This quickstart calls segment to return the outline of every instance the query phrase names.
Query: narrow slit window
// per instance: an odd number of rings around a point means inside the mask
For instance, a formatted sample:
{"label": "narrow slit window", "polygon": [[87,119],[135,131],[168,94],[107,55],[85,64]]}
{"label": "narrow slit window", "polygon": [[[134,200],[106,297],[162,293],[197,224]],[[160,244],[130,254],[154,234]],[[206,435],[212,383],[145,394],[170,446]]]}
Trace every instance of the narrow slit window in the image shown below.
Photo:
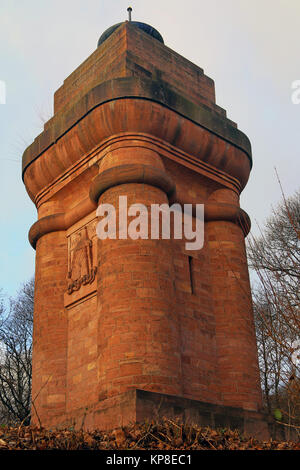
{"label": "narrow slit window", "polygon": [[194,294],[194,285],[193,270],[193,266],[194,262],[193,257],[189,256],[188,255],[189,269],[190,284],[191,288],[191,294]]}

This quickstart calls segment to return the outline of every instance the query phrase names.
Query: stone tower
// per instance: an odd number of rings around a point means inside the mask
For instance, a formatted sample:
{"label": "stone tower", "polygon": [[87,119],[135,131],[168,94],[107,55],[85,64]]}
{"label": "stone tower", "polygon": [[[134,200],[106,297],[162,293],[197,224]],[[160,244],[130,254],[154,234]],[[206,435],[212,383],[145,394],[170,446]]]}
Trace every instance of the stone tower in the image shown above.
{"label": "stone tower", "polygon": [[[111,428],[156,415],[176,416],[207,425],[238,426],[248,431],[264,430],[252,306],[244,239],[250,228],[249,218],[239,205],[239,196],[247,182],[252,165],[250,141],[215,103],[214,82],[204,74],[203,70],[164,45],[161,35],[153,28],[143,23],[125,21],[110,28],[102,35],[94,53],[68,77],[54,95],[54,115],[45,125],[44,130],[23,154],[23,178],[28,193],[37,208],[39,220],[30,228],[29,239],[36,252],[33,366],[33,421],[40,420],[44,426],[64,426],[72,423],[87,428]],[[205,240],[202,250],[186,251],[184,240],[118,239],[99,240],[96,233],[98,204],[109,203],[118,208],[119,196],[127,196],[129,204],[205,204]]]}

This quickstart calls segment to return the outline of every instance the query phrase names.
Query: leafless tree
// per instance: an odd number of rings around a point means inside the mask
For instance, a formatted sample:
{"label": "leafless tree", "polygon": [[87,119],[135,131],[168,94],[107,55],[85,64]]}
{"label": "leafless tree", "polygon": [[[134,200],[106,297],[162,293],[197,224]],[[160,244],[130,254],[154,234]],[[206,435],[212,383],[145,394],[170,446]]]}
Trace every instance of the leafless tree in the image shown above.
{"label": "leafless tree", "polygon": [[9,424],[19,422],[26,424],[30,423],[31,385],[32,332],[33,322],[33,312],[34,282],[31,280],[23,285],[16,298],[10,299],[10,306],[7,313],[2,302],[0,310],[0,420],[4,423]]}
{"label": "leafless tree", "polygon": [[284,424],[300,430],[300,390],[299,361],[296,356],[300,350],[300,191],[288,199],[283,195],[283,201],[272,213],[259,237],[250,237],[247,248],[250,267],[255,271],[257,280],[254,290],[254,307],[262,385],[268,411],[274,413],[278,420]]}

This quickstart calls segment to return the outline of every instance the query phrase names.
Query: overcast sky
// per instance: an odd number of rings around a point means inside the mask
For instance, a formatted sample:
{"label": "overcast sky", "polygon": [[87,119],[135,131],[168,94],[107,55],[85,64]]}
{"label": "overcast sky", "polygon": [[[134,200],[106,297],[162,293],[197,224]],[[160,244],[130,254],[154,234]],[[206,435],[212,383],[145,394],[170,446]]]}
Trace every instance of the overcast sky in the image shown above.
{"label": "overcast sky", "polygon": [[[252,144],[254,166],[249,182],[241,197],[241,205],[251,216],[254,232],[256,221],[261,224],[281,198],[280,190],[273,167],[277,168],[286,196],[292,195],[299,187],[300,106],[292,103],[292,83],[300,78],[300,0],[191,0],[138,0],[130,2],[133,9],[133,19],[151,24],[162,33],[166,45],[204,69],[205,73],[215,81],[217,104],[226,109],[229,118],[237,122],[240,129],[248,135]],[[0,262],[0,285],[7,294],[13,295],[22,283],[34,274],[34,251],[29,244],[27,236],[29,228],[36,219],[36,211],[25,190],[21,178],[21,158],[24,150],[42,130],[44,121],[52,116],[53,94],[67,76],[94,51],[99,37],[106,28],[127,18],[128,0],[0,0],[0,80],[6,84],[6,104],[0,104],[0,199],[1,203]]]}

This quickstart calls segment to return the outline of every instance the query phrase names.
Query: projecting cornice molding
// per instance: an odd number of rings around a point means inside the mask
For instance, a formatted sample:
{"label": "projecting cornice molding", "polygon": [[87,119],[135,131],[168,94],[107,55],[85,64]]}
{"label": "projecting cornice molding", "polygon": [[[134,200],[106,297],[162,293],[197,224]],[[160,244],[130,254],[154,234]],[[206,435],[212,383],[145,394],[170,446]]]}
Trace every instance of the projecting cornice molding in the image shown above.
{"label": "projecting cornice molding", "polygon": [[149,165],[138,164],[130,164],[122,165],[108,169],[96,176],[91,184],[90,193],[90,199],[95,203],[97,203],[100,196],[108,189],[117,185],[123,184],[136,183],[147,184],[161,189],[170,197],[175,193],[176,189],[175,185],[169,176],[162,170]]}
{"label": "projecting cornice molding", "polygon": [[[28,237],[31,245],[35,250],[37,242],[40,238],[48,233],[59,231],[66,231],[74,224],[85,216],[89,214],[94,210],[96,211],[97,206],[96,202],[86,199],[79,206],[68,213],[57,213],[49,216],[43,217],[33,224],[29,231]],[[237,206],[229,204],[210,202],[204,204],[204,216],[206,222],[221,221],[225,221],[233,223],[239,226],[242,230],[245,236],[247,236],[250,230],[251,226],[250,218],[246,212]],[[182,205],[187,204],[193,204],[189,199],[181,200],[177,199],[176,202]],[[97,189],[97,184],[98,180],[96,178],[94,188],[91,190],[94,195],[93,199],[99,195],[93,192]],[[101,195],[103,187],[101,188],[100,193]]]}
{"label": "projecting cornice molding", "polygon": [[58,113],[46,124],[45,129],[26,150],[23,155],[22,166],[23,178],[29,195],[35,194],[46,185],[51,183],[57,177],[110,136],[124,132],[144,133],[167,142],[239,180],[242,189],[246,185],[251,168],[251,145],[247,137],[232,125],[228,119],[219,115],[204,105],[194,104],[175,92],[165,82],[131,77],[125,77],[108,81],[94,88],[65,113]]}

